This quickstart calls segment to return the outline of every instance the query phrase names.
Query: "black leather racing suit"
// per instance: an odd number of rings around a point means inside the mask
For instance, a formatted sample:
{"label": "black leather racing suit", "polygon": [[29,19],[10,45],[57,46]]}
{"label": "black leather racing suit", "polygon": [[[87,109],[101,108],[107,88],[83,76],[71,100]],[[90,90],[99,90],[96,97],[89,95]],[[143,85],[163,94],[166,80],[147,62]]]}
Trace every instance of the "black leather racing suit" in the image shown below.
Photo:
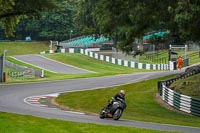
{"label": "black leather racing suit", "polygon": [[123,97],[121,94],[117,93],[117,95],[116,93],[108,103],[107,108],[109,109],[113,103],[113,102],[118,101],[122,100],[121,99],[125,101],[124,95]]}

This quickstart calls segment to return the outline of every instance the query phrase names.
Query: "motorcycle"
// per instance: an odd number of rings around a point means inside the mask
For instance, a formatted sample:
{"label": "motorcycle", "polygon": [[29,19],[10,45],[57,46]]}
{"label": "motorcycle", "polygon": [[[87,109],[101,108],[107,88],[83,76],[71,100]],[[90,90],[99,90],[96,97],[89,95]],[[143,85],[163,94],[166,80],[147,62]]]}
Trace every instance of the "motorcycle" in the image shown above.
{"label": "motorcycle", "polygon": [[122,115],[123,111],[126,107],[126,104],[124,100],[122,99],[118,101],[114,101],[112,105],[108,108],[109,107],[105,107],[100,111],[99,118],[103,119],[106,118],[113,118],[114,120],[118,120]]}

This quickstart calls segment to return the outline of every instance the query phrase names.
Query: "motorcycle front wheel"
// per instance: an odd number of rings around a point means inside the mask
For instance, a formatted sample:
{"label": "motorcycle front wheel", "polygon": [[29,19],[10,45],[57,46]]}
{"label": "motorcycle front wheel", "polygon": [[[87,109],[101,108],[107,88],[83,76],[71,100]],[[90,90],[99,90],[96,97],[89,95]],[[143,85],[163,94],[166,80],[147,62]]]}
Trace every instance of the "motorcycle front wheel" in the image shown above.
{"label": "motorcycle front wheel", "polygon": [[99,118],[104,119],[105,117],[105,113],[103,112],[104,110],[103,108],[99,114]]}
{"label": "motorcycle front wheel", "polygon": [[119,108],[117,109],[116,110],[113,115],[113,119],[116,120],[117,120],[121,117],[123,110]]}

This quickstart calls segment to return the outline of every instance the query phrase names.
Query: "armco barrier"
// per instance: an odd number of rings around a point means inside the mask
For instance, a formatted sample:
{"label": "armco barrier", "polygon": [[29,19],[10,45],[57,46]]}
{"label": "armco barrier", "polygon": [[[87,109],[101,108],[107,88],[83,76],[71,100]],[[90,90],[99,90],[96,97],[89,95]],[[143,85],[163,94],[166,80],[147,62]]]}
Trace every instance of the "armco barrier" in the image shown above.
{"label": "armco barrier", "polygon": [[158,91],[160,95],[161,96],[163,101],[164,101],[171,106],[179,110],[193,115],[200,116],[200,99],[192,98],[192,97],[180,94],[169,88],[169,87],[174,81],[183,79],[184,78],[200,73],[200,65],[196,65],[196,66],[191,67],[187,69],[186,70],[184,73],[177,75],[177,77],[163,81],[158,81]]}
{"label": "armco barrier", "polygon": [[165,86],[163,86],[162,97],[162,98],[165,102],[171,106],[172,106],[177,109],[184,112],[189,113],[193,115],[200,116],[200,100],[198,99],[193,98],[185,95],[182,95],[170,89]]}

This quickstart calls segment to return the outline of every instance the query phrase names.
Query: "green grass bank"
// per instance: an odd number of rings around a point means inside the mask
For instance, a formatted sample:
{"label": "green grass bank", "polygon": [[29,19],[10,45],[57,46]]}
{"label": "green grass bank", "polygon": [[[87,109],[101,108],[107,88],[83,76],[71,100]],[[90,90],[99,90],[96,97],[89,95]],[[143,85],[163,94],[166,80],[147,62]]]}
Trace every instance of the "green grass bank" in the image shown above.
{"label": "green grass bank", "polygon": [[167,77],[159,78],[135,83],[112,87],[101,89],[84,91],[76,92],[72,92],[60,95],[56,100],[60,105],[63,105],[74,110],[85,112],[85,113],[98,115],[101,109],[102,108],[106,105],[108,100],[116,93],[118,93],[120,89],[124,89],[126,92],[126,97],[127,107],[123,114],[122,118],[127,119],[142,121],[170,124],[189,126],[200,127],[200,117],[188,115],[189,114],[184,114],[180,112],[178,112],[171,108],[166,108],[165,104],[160,104],[159,101],[160,101],[158,96],[156,95],[157,91],[157,81],[169,78],[169,76]]}

